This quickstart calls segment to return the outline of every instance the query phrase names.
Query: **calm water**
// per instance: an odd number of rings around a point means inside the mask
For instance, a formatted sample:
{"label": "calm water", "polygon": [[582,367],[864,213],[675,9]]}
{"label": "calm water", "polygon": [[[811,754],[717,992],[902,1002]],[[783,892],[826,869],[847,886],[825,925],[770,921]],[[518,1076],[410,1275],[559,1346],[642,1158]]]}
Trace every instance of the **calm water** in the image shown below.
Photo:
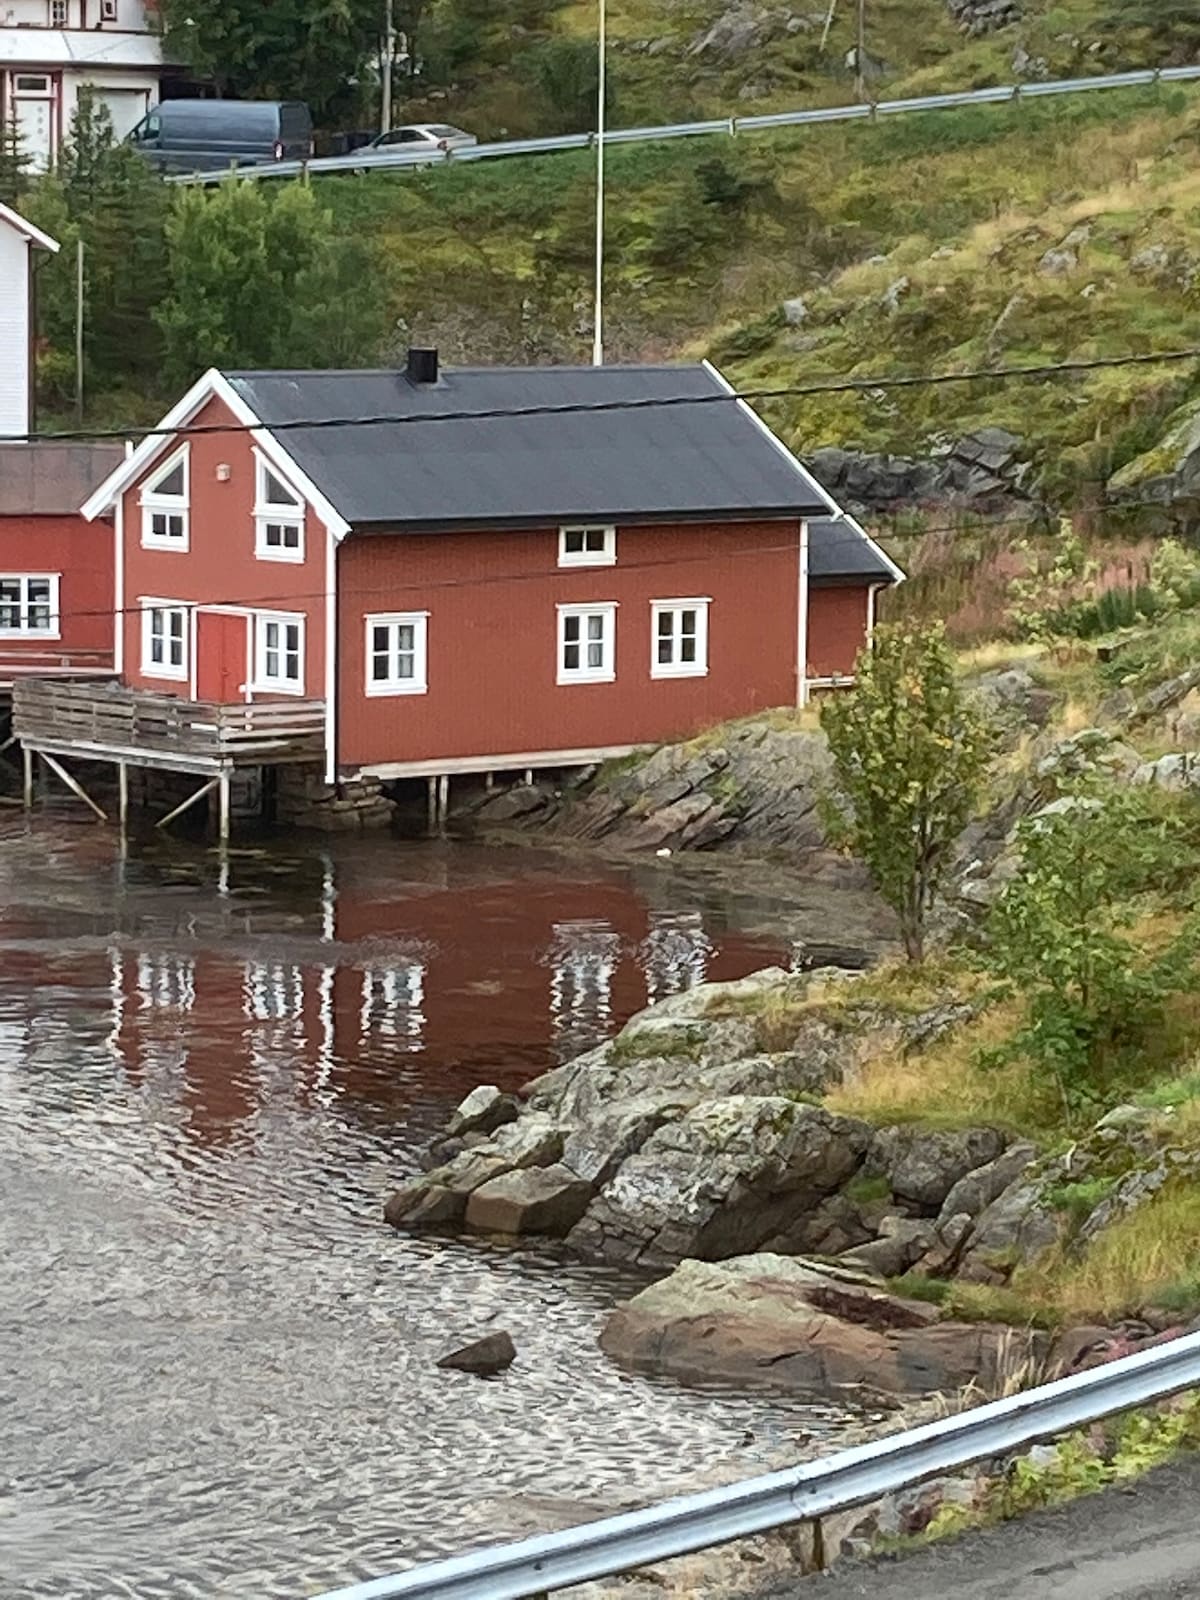
{"label": "calm water", "polygon": [[[515,1085],[613,1031],[635,1009],[684,985],[790,960],[792,938],[839,938],[828,895],[782,908],[747,893],[732,897],[656,863],[629,871],[527,852],[374,840],[240,852],[223,875],[204,849],[161,840],[121,862],[105,829],[0,817],[0,1597],[300,1596],[464,1546],[603,1513],[722,1473],[741,1476],[842,1427],[844,1418],[789,1402],[675,1388],[619,1374],[594,1342],[605,1310],[631,1286],[611,1273],[568,1266],[550,1252],[402,1238],[380,1224],[380,1203],[456,1100],[481,1080]],[[521,1358],[504,1379],[484,1383],[432,1366],[450,1343],[498,1325],[512,1330]],[[850,926],[863,910],[836,902]]]}

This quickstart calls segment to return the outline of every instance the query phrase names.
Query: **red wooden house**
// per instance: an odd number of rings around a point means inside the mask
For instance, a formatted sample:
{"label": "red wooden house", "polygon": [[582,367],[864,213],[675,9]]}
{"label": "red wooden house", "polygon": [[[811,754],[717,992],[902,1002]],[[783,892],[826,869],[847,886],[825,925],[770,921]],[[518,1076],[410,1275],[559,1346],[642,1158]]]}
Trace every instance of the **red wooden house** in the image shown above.
{"label": "red wooden house", "polygon": [[114,572],[113,530],[110,522],[90,523],[80,514],[79,506],[125,457],[120,445],[62,443],[46,440],[34,443],[0,442],[0,693],[6,694],[17,677],[111,675],[113,669],[114,623],[112,603]]}
{"label": "red wooden house", "polygon": [[[127,693],[162,708],[164,695],[208,707],[202,726],[221,731],[185,770],[217,773],[233,759],[322,757],[326,782],[582,765],[693,732],[708,723],[806,699],[813,685],[845,680],[871,628],[876,593],[902,575],[711,366],[439,370],[435,351],[411,351],[407,369],[363,372],[209,372],[83,505],[85,516],[115,515],[117,666]],[[26,733],[38,748],[72,749],[52,742],[27,719]],[[287,742],[303,728],[304,751]],[[137,740],[120,757],[136,762]]]}

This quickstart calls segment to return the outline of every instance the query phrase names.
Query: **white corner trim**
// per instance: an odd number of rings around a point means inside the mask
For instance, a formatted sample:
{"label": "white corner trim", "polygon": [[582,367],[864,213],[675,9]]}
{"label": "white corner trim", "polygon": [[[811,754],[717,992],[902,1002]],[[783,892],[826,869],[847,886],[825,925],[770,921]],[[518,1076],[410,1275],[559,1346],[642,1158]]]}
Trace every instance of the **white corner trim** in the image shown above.
{"label": "white corner trim", "polygon": [[125,589],[124,514],[124,499],[117,499],[115,506],[113,530],[114,546],[114,605],[113,664],[115,673],[120,676],[124,669],[126,619],[124,597]]}
{"label": "white corner trim", "polygon": [[325,548],[324,641],[325,745],[325,782],[331,785],[336,781],[338,724],[336,699],[338,640],[337,617],[337,540],[332,530],[327,527]]}
{"label": "white corner trim", "polygon": [[807,521],[802,519],[799,526],[797,624],[797,706],[802,709],[808,704],[810,683],[808,677],[808,629],[810,598],[809,555],[809,531]]}
{"label": "white corner trim", "polygon": [[218,399],[228,408],[235,420],[249,431],[252,440],[273,467],[306,499],[337,540],[348,534],[351,525],[317,487],[220,371],[214,368],[204,374],[161,421],[155,433],[142,441],[81,506],[81,514],[90,521],[103,512],[173,443],[173,432],[185,426],[210,399]]}

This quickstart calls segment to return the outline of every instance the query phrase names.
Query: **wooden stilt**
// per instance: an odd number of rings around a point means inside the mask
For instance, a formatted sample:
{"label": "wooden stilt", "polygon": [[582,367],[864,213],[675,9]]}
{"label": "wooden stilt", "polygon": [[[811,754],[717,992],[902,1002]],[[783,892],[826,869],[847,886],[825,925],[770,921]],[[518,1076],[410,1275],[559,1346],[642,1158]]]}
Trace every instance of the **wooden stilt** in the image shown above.
{"label": "wooden stilt", "polygon": [[27,811],[32,809],[34,794],[34,752],[28,747],[23,747],[23,770],[24,804]]}
{"label": "wooden stilt", "polygon": [[525,774],[525,786],[532,787],[534,780],[534,774],[533,769],[526,769]]}
{"label": "wooden stilt", "polygon": [[156,823],[157,827],[164,828],[179,816],[210,794],[218,785],[220,781],[219,777],[214,776],[206,781],[201,788]]}
{"label": "wooden stilt", "polygon": [[449,775],[442,775],[438,781],[438,809],[440,826],[444,828],[448,818],[449,804],[450,780]]}
{"label": "wooden stilt", "polygon": [[40,759],[50,768],[73,793],[86,804],[101,822],[107,822],[108,817],[106,812],[94,802],[74,777],[53,757],[42,750]]}
{"label": "wooden stilt", "polygon": [[495,774],[490,772],[485,775],[485,789],[490,792],[494,789],[495,781]]}
{"label": "wooden stilt", "polygon": [[430,776],[427,781],[428,788],[427,805],[427,815],[428,829],[430,833],[436,832],[438,819],[438,781],[436,777]]}
{"label": "wooden stilt", "polygon": [[230,837],[231,797],[231,781],[228,769],[221,771],[218,782],[219,802],[219,842],[223,852],[227,849]]}
{"label": "wooden stilt", "polygon": [[121,761],[118,765],[119,815],[120,834],[123,841],[126,837],[128,820],[129,798],[128,763]]}
{"label": "wooden stilt", "polygon": [[9,734],[0,745],[0,755],[6,752],[17,743],[17,736],[14,734]]}

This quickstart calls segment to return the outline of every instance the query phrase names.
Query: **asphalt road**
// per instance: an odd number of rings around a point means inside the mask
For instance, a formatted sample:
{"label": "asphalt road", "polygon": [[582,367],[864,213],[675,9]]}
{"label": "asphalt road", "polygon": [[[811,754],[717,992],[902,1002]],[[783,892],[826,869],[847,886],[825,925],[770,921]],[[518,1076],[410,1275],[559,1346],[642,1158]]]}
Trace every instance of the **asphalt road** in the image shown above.
{"label": "asphalt road", "polygon": [[1133,1483],[984,1532],[945,1542],[912,1555],[838,1566],[827,1576],[772,1590],[762,1600],[979,1600],[1200,1600],[1200,1463],[1158,1469]]}

